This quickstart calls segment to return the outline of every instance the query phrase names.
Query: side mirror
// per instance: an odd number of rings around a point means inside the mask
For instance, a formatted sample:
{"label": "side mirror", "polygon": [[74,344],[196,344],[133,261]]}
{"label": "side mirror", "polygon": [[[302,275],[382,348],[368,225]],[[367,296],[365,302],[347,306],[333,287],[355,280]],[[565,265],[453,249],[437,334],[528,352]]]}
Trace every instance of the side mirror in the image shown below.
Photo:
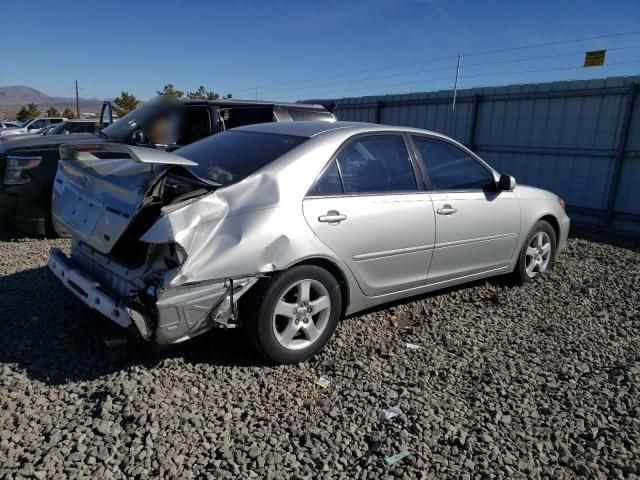
{"label": "side mirror", "polygon": [[499,191],[510,191],[515,189],[516,185],[516,181],[514,177],[509,175],[504,175],[504,174],[500,176],[497,187]]}
{"label": "side mirror", "polygon": [[146,136],[142,130],[136,130],[132,133],[131,140],[132,144],[136,145],[147,144],[148,140]]}

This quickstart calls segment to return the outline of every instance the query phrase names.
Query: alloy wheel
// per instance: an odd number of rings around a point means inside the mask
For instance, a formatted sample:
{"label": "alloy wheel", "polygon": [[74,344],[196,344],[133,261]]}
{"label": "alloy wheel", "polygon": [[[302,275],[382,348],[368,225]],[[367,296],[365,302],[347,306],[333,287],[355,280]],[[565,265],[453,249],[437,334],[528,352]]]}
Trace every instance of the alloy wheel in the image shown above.
{"label": "alloy wheel", "polygon": [[551,239],[547,233],[543,231],[538,231],[531,240],[527,248],[525,256],[525,269],[528,276],[532,278],[545,271],[549,263],[551,257],[552,249]]}
{"label": "alloy wheel", "polygon": [[331,299],[325,286],[319,281],[312,279],[305,279],[294,283],[285,289],[275,306],[272,321],[273,332],[279,344],[288,349],[295,350],[307,348],[318,340],[327,326],[331,312]]}

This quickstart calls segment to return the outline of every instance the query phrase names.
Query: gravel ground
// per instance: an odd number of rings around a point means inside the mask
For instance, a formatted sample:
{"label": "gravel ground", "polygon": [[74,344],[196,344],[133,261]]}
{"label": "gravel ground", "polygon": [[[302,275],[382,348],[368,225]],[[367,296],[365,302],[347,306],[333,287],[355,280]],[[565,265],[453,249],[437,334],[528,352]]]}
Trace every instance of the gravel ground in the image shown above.
{"label": "gravel ground", "polygon": [[[0,338],[0,478],[54,478],[98,476],[102,478],[436,478],[637,477],[640,473],[640,239],[585,232],[572,239],[552,272],[521,288],[500,279],[477,283],[382,309],[342,322],[331,344],[320,357],[300,366],[268,367],[247,349],[238,332],[217,332],[186,345],[157,352],[134,340],[123,346],[106,348],[103,338],[113,338],[114,328],[70,297],[46,269],[47,250],[53,245],[68,248],[68,242],[25,238],[0,224],[0,302],[3,334]],[[381,409],[397,404],[403,413],[385,425],[379,421]],[[382,460],[405,449],[412,454],[389,467]],[[324,388],[315,383],[322,375],[332,382]]]}

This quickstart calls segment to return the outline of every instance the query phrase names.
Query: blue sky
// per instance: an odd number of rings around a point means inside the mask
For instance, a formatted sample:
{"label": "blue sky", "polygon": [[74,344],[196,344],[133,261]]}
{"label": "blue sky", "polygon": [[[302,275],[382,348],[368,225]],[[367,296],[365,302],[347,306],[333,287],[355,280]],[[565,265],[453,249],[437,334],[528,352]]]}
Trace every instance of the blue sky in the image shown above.
{"label": "blue sky", "polygon": [[[237,1],[94,0],[3,1],[0,32],[0,85],[28,85],[55,96],[72,96],[74,79],[79,80],[82,97],[115,97],[122,89],[147,100],[168,81],[184,91],[201,86],[240,98],[254,98],[257,85],[259,98],[290,99],[349,96],[444,89],[452,87],[457,53],[462,53],[461,87],[635,74],[640,72],[640,34],[601,38],[542,47],[478,55],[473,53],[616,33],[640,31],[640,0],[593,1],[547,0],[528,1],[400,0],[303,0]],[[582,69],[583,51],[607,47],[607,67]]]}

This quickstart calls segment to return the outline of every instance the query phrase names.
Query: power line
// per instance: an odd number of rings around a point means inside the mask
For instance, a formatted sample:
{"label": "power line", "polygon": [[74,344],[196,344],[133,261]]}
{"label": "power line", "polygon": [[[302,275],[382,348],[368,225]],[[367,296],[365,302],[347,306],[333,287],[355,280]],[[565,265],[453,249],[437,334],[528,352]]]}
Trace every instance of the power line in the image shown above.
{"label": "power line", "polygon": [[[462,75],[461,78],[477,78],[501,75],[510,75],[532,73],[538,73],[584,69],[582,65],[577,66],[563,67],[537,69],[532,69],[507,72],[498,72],[469,75]],[[348,89],[347,92],[355,92],[365,90],[380,88],[385,88],[403,85],[422,85],[439,81],[451,81],[452,77],[449,76],[426,80],[414,80],[390,84],[382,84],[371,86],[358,87],[354,89]],[[640,63],[640,60],[617,62],[607,64],[602,67],[607,67]],[[334,92],[341,92],[345,89],[334,89],[323,92],[322,95]],[[292,98],[290,96],[279,98]],[[470,86],[467,88],[473,88]]]}
{"label": "power line", "polygon": [[[598,39],[620,37],[640,34],[640,31],[630,31],[591,36],[561,41],[548,42],[493,50],[481,51],[467,53],[461,52],[464,57],[485,55],[495,53],[502,53],[540,47],[562,45]],[[260,89],[278,86],[310,82],[318,80],[323,80],[367,73],[428,63],[433,63],[445,60],[457,59],[457,55],[421,60],[408,63],[391,65],[387,66],[319,77],[295,80],[264,85],[259,87]],[[254,91],[255,87],[236,90],[236,94],[249,91]]]}
{"label": "power line", "polygon": [[[308,90],[330,86],[347,84],[356,81],[365,81],[378,80],[397,77],[448,70],[455,70],[455,65],[430,69],[396,73],[382,76],[361,78],[353,80],[343,80],[343,81],[306,86],[263,91],[262,94],[269,94],[304,90]],[[574,51],[572,52],[524,58],[486,62],[475,63],[465,65],[465,70],[476,67],[491,65],[514,63],[519,63],[528,61],[566,57],[585,53],[582,51]],[[636,48],[640,48],[640,45],[634,45],[630,46],[618,47],[608,49],[608,51],[615,51]]]}

